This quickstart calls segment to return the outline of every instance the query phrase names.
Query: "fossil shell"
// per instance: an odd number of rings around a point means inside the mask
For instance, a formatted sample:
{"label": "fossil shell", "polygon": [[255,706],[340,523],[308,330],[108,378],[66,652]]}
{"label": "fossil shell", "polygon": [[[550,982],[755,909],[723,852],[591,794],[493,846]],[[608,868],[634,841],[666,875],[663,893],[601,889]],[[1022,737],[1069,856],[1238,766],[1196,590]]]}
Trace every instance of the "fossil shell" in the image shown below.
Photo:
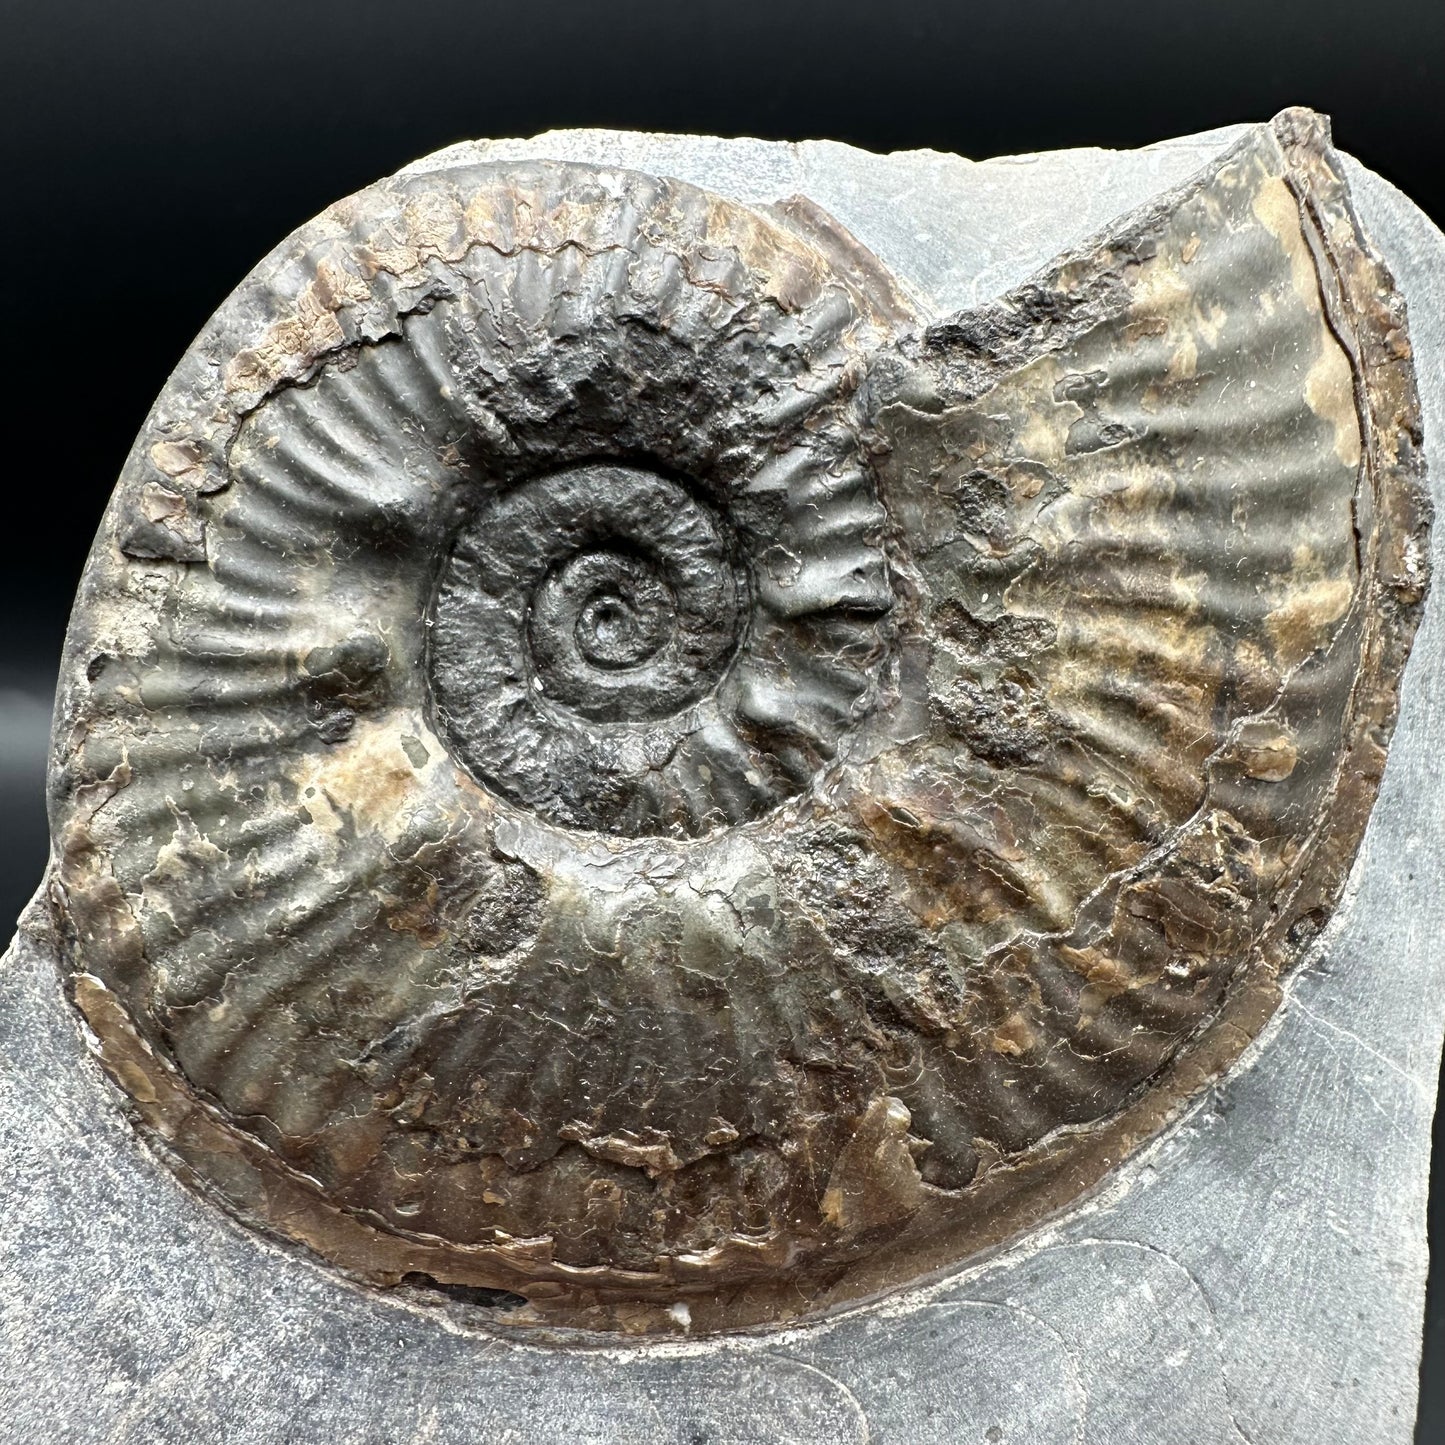
{"label": "fossil shell", "polygon": [[627,1330],[726,1328],[797,1317],[909,1281],[1008,1239],[1082,1194],[1240,1052],[1336,900],[1373,800],[1424,582],[1415,403],[1402,304],[1357,229],[1320,121],[1292,111],[1170,194],[992,306],[926,326],[873,257],[807,204],[755,211],[674,181],[583,165],[466,166],[392,179],[337,205],[282,246],[228,301],[170,381],[129,460],[81,585],[55,733],[53,901],[75,999],[148,1138],[180,1172],[242,1217],[377,1285],[499,1292],[506,1321]]}

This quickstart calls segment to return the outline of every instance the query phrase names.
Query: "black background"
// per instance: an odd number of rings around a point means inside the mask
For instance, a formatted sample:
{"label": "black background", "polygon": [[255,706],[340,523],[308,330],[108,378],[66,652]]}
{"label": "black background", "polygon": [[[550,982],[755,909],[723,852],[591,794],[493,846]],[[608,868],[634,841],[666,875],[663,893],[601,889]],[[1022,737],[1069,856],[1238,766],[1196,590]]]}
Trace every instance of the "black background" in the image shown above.
{"label": "black background", "polygon": [[[875,150],[927,147],[975,156],[1082,145],[1128,147],[1306,104],[1333,114],[1336,139],[1445,223],[1445,0],[1234,0],[1125,6],[1069,0],[759,3],[435,0],[88,0],[0,1],[0,379],[6,473],[0,530],[0,936],[40,876],[45,855],[40,708],[47,707],[72,592],[109,489],[155,394],[197,330],[252,264],[289,231],[331,202],[424,153],[459,139],[589,125],[785,138],[830,137]],[[1445,1282],[1432,1286],[1418,1441],[1445,1443]],[[1431,1236],[1445,1239],[1445,1182],[1431,1194]]]}

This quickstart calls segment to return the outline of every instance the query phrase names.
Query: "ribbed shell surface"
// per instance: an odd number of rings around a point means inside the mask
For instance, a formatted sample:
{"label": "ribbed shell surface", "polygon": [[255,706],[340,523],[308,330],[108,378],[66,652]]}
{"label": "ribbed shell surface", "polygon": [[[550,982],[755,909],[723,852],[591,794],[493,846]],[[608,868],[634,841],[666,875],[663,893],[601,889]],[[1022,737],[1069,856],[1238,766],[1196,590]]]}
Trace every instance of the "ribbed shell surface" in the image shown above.
{"label": "ribbed shell surface", "polygon": [[381,182],[301,230],[242,284],[172,378],[127,465],[80,590],[55,734],[53,891],[77,1000],[150,1139],[232,1210],[376,1284],[512,1291],[507,1321],[631,1330],[724,1328],[790,1319],[912,1280],[1008,1238],[1076,1198],[1240,1051],[1334,904],[1372,803],[1424,580],[1415,401],[1402,307],[1358,229],[1317,119],[1289,112],[1177,190],[994,305],[929,326],[858,243],[806,205],[763,214],[670,180],[564,163],[459,168]]}

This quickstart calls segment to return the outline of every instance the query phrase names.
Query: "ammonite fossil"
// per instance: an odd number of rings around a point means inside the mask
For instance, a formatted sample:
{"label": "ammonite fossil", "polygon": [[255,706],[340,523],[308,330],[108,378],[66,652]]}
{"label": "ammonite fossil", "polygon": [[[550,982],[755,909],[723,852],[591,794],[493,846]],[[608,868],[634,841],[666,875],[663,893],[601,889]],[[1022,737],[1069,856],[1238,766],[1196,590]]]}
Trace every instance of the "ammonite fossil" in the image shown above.
{"label": "ammonite fossil", "polygon": [[1081,1195],[1238,1055],[1337,899],[1374,798],[1425,577],[1416,411],[1404,312],[1357,226],[1319,118],[1294,111],[996,304],[927,325],[874,257],[807,202],[754,210],[671,180],[577,163],[461,164],[393,178],[336,205],[267,258],[209,325],[164,391],[128,463],[84,576],[55,729],[53,900],[74,997],[145,1135],[183,1176],[239,1216],[375,1286],[471,1293],[503,1321],[614,1330],[717,1329],[798,1318],[916,1279],[1011,1238]]}

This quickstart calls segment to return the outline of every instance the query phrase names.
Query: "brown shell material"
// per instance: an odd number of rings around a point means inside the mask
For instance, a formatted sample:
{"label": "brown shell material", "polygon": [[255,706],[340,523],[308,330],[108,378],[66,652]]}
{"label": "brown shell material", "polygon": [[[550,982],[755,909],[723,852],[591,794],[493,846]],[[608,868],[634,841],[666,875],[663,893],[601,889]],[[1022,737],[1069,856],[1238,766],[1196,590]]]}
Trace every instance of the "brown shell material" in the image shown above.
{"label": "brown shell material", "polygon": [[449,1292],[502,1322],[636,1332],[735,1328],[804,1317],[915,1280],[1009,1239],[1079,1198],[1241,1052],[1337,900],[1373,802],[1426,577],[1418,421],[1402,302],[1356,225],[1322,120],[1289,111],[1176,190],[993,305],[925,327],[873,257],[806,205],[757,212],[676,182],[580,164],[474,165],[391,179],[340,203],[286,242],[240,287],[179,366],[133,450],[87,568],[70,634],[54,744],[52,889],[74,998],[145,1136],[183,1176],[238,1216],[377,1286]]}

